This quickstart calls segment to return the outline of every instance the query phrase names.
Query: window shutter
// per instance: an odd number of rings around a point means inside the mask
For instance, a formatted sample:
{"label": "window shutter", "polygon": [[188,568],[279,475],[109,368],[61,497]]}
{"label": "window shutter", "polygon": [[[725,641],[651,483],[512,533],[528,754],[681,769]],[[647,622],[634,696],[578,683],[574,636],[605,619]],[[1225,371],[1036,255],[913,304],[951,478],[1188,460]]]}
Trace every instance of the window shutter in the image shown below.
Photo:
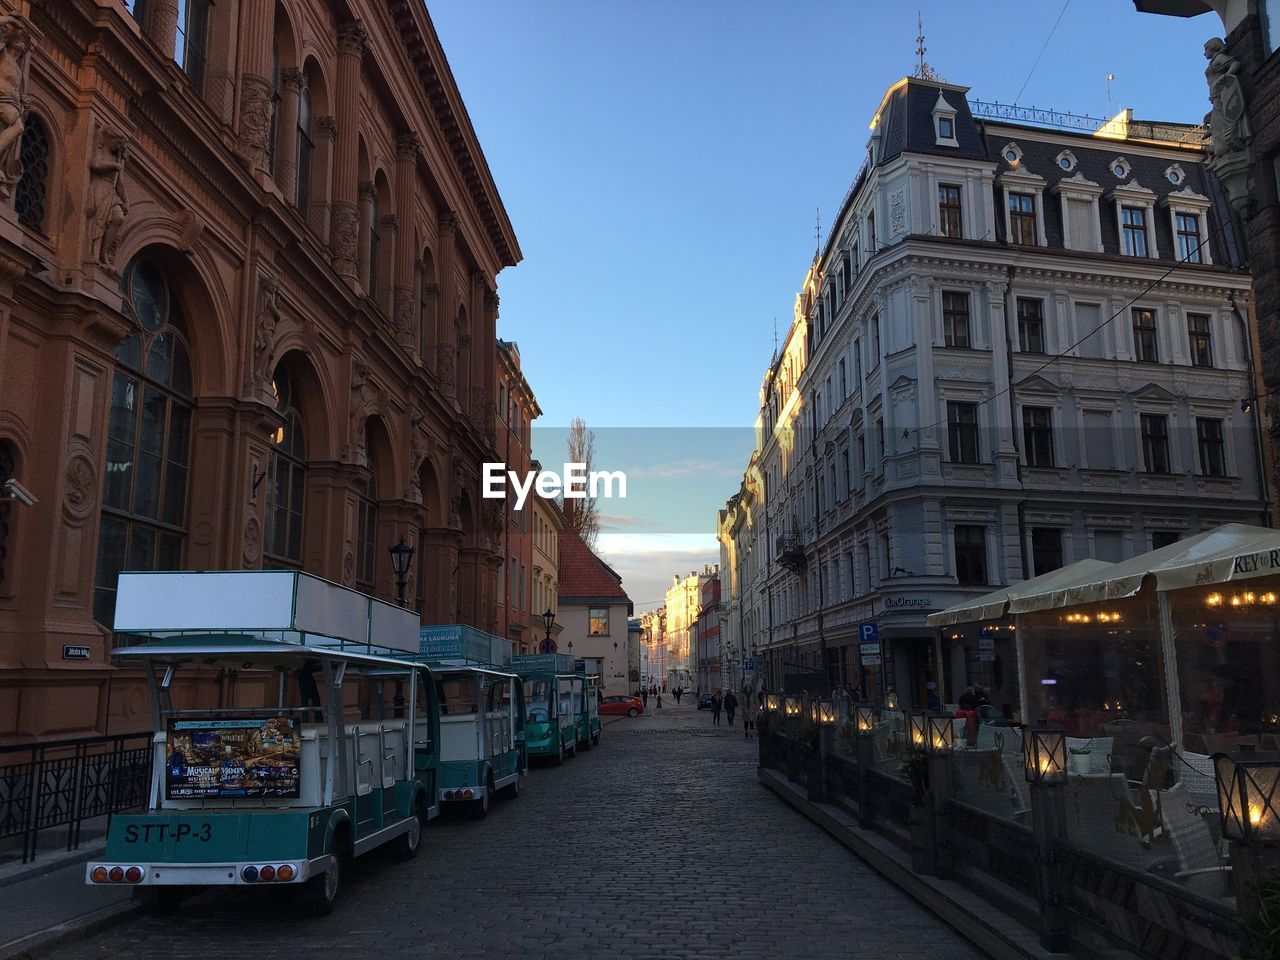
{"label": "window shutter", "polygon": [[1093,250],[1094,244],[1093,217],[1093,201],[1077,199],[1067,199],[1067,217],[1068,221],[1067,236],[1068,241],[1066,245],[1069,249],[1084,250]]}

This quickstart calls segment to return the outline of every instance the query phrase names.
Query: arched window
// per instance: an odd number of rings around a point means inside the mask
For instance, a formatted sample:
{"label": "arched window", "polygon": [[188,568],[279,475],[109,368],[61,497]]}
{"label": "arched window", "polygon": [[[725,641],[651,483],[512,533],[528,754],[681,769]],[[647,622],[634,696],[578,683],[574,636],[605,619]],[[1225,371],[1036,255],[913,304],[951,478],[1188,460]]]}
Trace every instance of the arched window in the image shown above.
{"label": "arched window", "polygon": [[[0,499],[0,584],[3,584],[5,577],[5,564],[11,507],[13,501],[6,499]],[[0,438],[0,487],[15,476],[16,462],[16,457],[13,445],[10,441]]]}
{"label": "arched window", "polygon": [[162,269],[152,260],[138,258],[126,268],[123,281],[123,309],[135,329],[117,348],[107,435],[107,447],[94,602],[94,618],[108,627],[113,622],[117,576],[121,570],[171,570],[183,567],[193,396],[190,356],[182,312]]}
{"label": "arched window", "polygon": [[378,296],[379,256],[380,239],[378,229],[379,211],[377,191],[375,191],[370,202],[369,247],[367,284],[369,297],[376,300]]}
{"label": "arched window", "polygon": [[[373,459],[371,455],[370,460],[371,473],[361,491],[358,505],[356,583],[357,588],[367,593],[373,593],[376,564],[377,498],[376,473],[372,471]],[[366,427],[366,450],[371,450],[369,432]]]}
{"label": "arched window", "polygon": [[302,537],[307,461],[302,419],[286,369],[282,365],[276,368],[273,384],[277,399],[277,410],[285,417],[285,423],[275,433],[268,465],[265,544],[265,566],[277,568],[300,568],[302,563]]}
{"label": "arched window", "polygon": [[277,147],[279,108],[281,101],[281,86],[282,78],[279,45],[273,39],[272,50],[271,77],[271,110],[269,134],[267,141],[267,167],[273,179],[278,178],[277,161]]}
{"label": "arched window", "polygon": [[20,224],[36,230],[43,230],[49,171],[50,141],[47,128],[42,120],[34,114],[27,114],[20,144],[20,158],[22,173],[14,192],[15,208]]}
{"label": "arched window", "polygon": [[178,17],[174,58],[178,65],[188,76],[196,91],[202,93],[207,61],[207,33],[211,0],[178,0]]}
{"label": "arched window", "polygon": [[314,151],[314,144],[312,128],[312,101],[309,86],[304,84],[299,95],[298,114],[296,134],[296,163],[295,206],[305,214],[307,210],[311,187],[312,158]]}

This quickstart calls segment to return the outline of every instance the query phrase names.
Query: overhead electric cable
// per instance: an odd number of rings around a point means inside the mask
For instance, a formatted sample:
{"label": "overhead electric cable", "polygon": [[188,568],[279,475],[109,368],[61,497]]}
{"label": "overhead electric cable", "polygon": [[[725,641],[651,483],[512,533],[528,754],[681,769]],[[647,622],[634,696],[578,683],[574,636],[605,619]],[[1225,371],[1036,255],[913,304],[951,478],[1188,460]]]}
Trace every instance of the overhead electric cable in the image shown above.
{"label": "overhead electric cable", "polygon": [[1066,0],[1045,41],[1030,69],[1027,76],[1014,99],[1013,106],[1017,105],[1051,40],[1069,5],[1072,0]]}

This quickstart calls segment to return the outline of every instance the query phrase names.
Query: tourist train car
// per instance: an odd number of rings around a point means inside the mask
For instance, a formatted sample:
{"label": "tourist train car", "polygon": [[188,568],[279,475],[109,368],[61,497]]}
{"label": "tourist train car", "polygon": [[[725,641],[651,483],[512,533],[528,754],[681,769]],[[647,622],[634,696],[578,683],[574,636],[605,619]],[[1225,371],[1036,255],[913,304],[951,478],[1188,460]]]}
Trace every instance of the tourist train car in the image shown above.
{"label": "tourist train car", "polygon": [[576,730],[576,744],[584,749],[599,744],[602,726],[599,710],[602,697],[600,676],[581,672],[576,675],[573,698]]}
{"label": "tourist train car", "polygon": [[514,797],[519,795],[521,779],[527,771],[527,756],[525,750],[525,706],[523,686],[517,674],[487,666],[451,666],[438,664],[433,666],[440,706],[440,779],[437,796],[445,803],[466,804],[472,816],[482,818],[487,815],[493,797],[500,791]]}
{"label": "tourist train car", "polygon": [[577,713],[574,708],[574,691],[581,681],[572,671],[572,657],[555,654],[533,654],[513,657],[513,667],[523,678],[527,713],[525,729],[527,750],[530,757],[548,757],[558,765],[568,756],[577,755]]}
{"label": "tourist train car", "polygon": [[125,645],[113,651],[116,660],[141,666],[151,690],[154,733],[150,797],[146,812],[112,818],[104,858],[86,864],[86,884],[130,886],[158,912],[168,912],[191,887],[238,886],[295,891],[315,913],[328,913],[338,895],[347,860],[388,844],[404,859],[418,852],[423,824],[439,812],[436,783],[440,737],[436,686],[426,665],[405,659],[418,648],[418,622],[411,612],[294,570],[120,574],[114,630]]}

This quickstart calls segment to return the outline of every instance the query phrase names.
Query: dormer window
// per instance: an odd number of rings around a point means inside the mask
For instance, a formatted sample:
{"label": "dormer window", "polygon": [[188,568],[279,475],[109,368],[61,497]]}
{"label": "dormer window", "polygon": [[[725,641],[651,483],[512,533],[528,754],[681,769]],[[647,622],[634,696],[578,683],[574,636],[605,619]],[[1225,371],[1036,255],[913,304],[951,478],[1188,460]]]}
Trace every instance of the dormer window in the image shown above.
{"label": "dormer window", "polygon": [[1169,182],[1175,185],[1182,185],[1186,177],[1185,172],[1178,164],[1174,164],[1165,170],[1165,175]]}
{"label": "dormer window", "polygon": [[1002,158],[1011,168],[1016,169],[1020,166],[1023,158],[1023,153],[1018,144],[1014,142],[1010,142],[1003,147],[1001,151]]}
{"label": "dormer window", "polygon": [[1072,151],[1065,150],[1058,154],[1055,161],[1061,170],[1070,173],[1076,168],[1078,162],[1076,157]]}
{"label": "dormer window", "polygon": [[939,95],[932,112],[935,130],[935,142],[937,146],[959,147],[956,135],[956,109],[946,101],[940,90]]}
{"label": "dormer window", "polygon": [[1111,162],[1110,167],[1111,171],[1117,178],[1122,180],[1126,179],[1130,176],[1131,170],[1130,164],[1122,157],[1118,157]]}

